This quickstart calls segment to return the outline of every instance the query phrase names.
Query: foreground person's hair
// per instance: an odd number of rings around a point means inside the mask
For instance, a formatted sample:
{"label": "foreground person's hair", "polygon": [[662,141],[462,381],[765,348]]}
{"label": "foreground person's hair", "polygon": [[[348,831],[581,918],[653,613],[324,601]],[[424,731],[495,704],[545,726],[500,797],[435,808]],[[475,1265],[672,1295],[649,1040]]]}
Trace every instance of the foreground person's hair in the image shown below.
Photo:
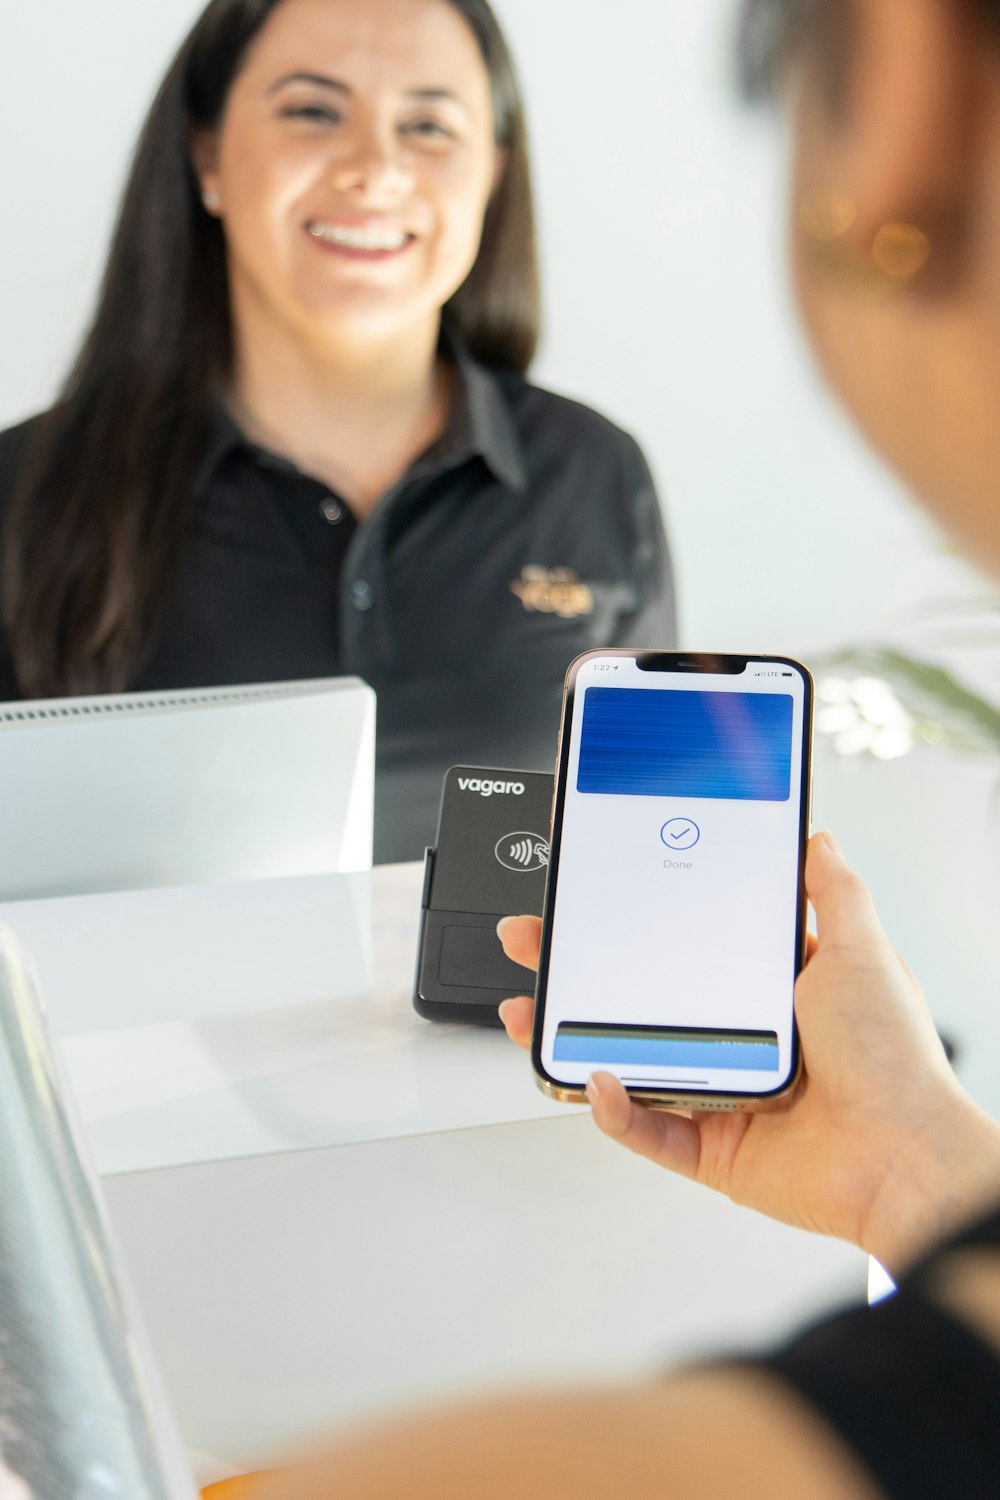
{"label": "foreground person's hair", "polygon": [[[741,16],[738,59],[741,89],[750,100],[771,99],[779,83],[785,63],[805,44],[817,45],[826,60],[831,92],[834,97],[849,50],[855,14],[854,0],[744,0]],[[953,4],[966,6],[1000,31],[1000,0],[948,0]]]}

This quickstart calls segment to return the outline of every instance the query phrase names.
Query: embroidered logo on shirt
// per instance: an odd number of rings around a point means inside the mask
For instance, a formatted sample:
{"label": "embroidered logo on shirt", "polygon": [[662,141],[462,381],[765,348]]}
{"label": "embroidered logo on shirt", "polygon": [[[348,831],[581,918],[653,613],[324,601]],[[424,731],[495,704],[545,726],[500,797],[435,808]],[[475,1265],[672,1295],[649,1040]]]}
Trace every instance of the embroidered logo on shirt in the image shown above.
{"label": "embroidered logo on shirt", "polygon": [[556,615],[566,620],[594,613],[594,599],[591,589],[581,581],[577,573],[568,569],[548,569],[538,566],[527,566],[522,571],[520,578],[510,584],[511,590],[527,611]]}

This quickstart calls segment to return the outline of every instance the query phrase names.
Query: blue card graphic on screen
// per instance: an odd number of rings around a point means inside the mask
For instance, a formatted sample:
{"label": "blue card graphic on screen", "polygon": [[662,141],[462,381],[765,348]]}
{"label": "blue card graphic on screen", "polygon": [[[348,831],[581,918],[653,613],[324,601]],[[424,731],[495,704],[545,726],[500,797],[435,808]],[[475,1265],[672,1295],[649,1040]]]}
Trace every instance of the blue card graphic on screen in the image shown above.
{"label": "blue card graphic on screen", "polygon": [[751,1031],[710,1031],[705,1029],[626,1026],[568,1022],[559,1024],[553,1051],[554,1059],[600,1066],[616,1065],[703,1068],[774,1072],[779,1067],[779,1041],[776,1033]]}
{"label": "blue card graphic on screen", "polygon": [[660,689],[591,688],[585,694],[577,788],[580,793],[770,801],[787,801],[790,796],[792,745],[793,699],[788,694]]}

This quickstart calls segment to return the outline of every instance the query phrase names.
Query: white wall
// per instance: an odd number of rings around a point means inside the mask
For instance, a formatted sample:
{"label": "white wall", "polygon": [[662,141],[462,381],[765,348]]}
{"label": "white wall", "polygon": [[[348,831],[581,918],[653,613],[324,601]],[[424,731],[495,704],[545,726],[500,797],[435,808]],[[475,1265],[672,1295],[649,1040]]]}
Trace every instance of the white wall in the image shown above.
{"label": "white wall", "polygon": [[[936,544],[821,391],[800,345],[784,290],[781,242],[783,141],[777,121],[741,107],[731,84],[732,0],[497,0],[523,69],[535,139],[548,299],[548,335],[538,377],[603,409],[636,433],[649,453],[666,498],[680,574],[686,640],[692,646],[800,652],[876,633],[889,623],[902,635],[933,593],[969,589],[969,579],[938,559]],[[8,9],[0,55],[0,140],[4,230],[0,252],[0,426],[48,401],[87,315],[130,142],[169,52],[200,8],[202,0],[34,0]],[[874,886],[894,936],[928,980],[934,1009],[965,1038],[969,1077],[984,1101],[1000,1109],[1000,1084],[988,1060],[1000,1032],[988,935],[999,881],[983,826],[990,775],[929,754],[901,766],[881,766],[849,776],[826,755],[817,769],[818,820],[834,822]],[[948,829],[946,850],[931,835],[925,813]],[[966,894],[953,875],[968,870]]]}
{"label": "white wall", "polygon": [[119,191],[136,134],[166,61],[201,6],[198,0],[158,0],[154,5],[135,0],[34,0],[5,10],[0,48],[0,180],[4,192],[0,252],[0,426],[42,406],[53,394],[87,319],[99,277]]}

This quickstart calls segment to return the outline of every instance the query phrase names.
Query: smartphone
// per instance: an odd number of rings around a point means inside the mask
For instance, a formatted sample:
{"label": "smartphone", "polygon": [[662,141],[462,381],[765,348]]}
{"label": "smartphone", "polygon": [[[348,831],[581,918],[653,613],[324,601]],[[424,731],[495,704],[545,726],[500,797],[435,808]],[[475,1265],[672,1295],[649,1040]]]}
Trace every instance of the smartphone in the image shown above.
{"label": "smartphone", "polygon": [[806,954],[804,867],[809,830],[813,689],[807,668],[787,658],[608,649],[588,652],[573,662],[566,677],[531,1057],[542,1091],[561,1102],[583,1102],[586,1082],[595,1070],[614,1073],[637,1099],[658,1107],[701,1109],[759,1109],[793,1090],[801,1064],[792,993]]}

